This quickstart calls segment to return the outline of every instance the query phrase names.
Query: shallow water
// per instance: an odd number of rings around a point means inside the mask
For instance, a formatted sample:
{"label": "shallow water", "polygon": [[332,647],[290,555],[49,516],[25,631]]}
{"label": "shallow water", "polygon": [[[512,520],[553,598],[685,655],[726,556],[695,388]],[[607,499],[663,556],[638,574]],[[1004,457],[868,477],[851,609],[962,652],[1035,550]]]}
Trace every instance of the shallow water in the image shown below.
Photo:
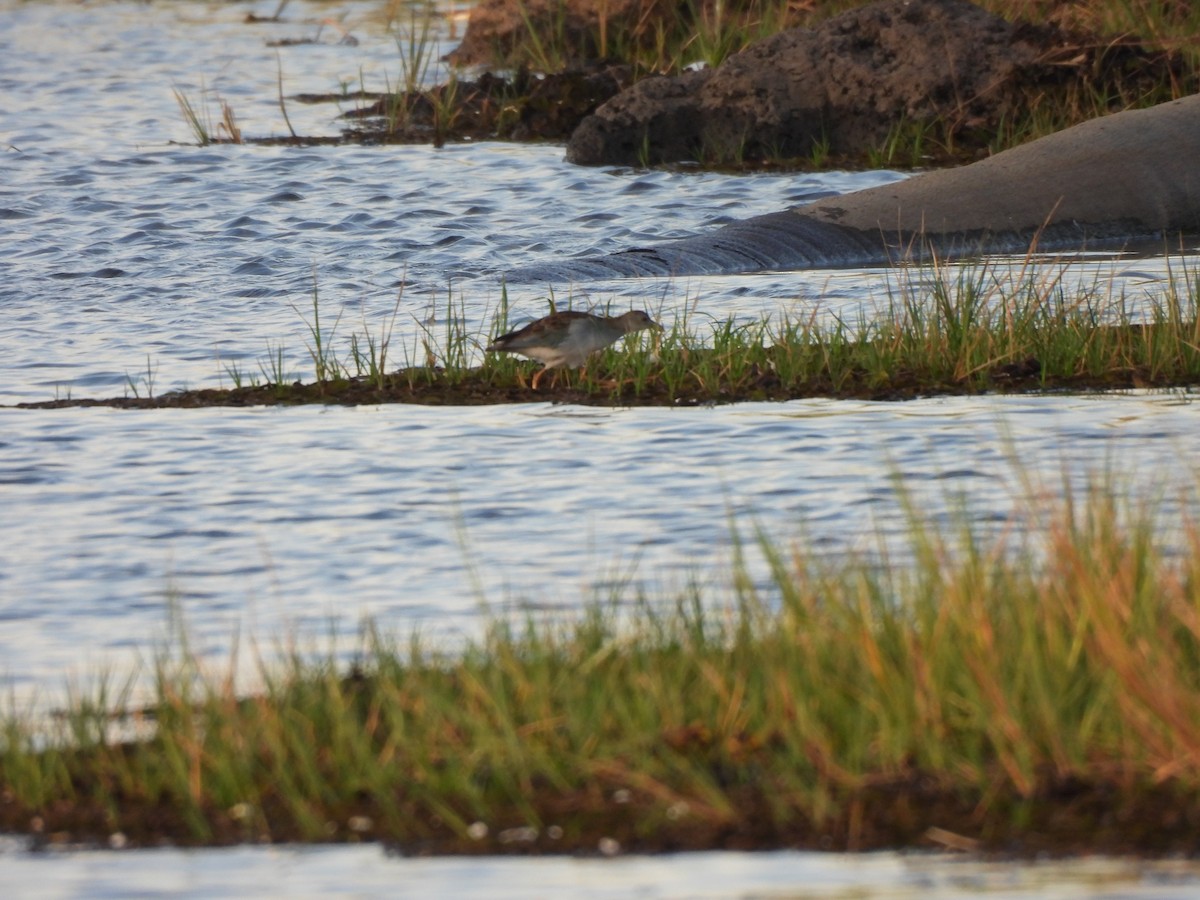
{"label": "shallow water", "polygon": [[[1003,526],[1031,490],[1058,491],[1064,471],[1080,485],[1088,473],[1112,472],[1115,481],[1175,485],[1166,498],[1189,497],[1191,449],[1200,435],[1200,419],[1184,397],[1132,395],[1064,398],[947,398],[897,404],[819,400],[684,410],[644,408],[614,410],[533,404],[494,408],[342,407],[124,411],[107,409],[38,411],[0,410],[0,480],[11,515],[0,520],[0,589],[5,597],[0,652],[11,679],[29,686],[51,684],[63,670],[87,670],[162,636],[173,613],[182,614],[196,649],[217,660],[228,656],[238,626],[254,635],[293,634],[311,641],[333,631],[350,654],[362,615],[391,628],[419,626],[431,639],[472,632],[484,598],[498,610],[514,604],[566,610],[621,583],[666,598],[698,579],[717,601],[727,597],[734,531],[751,538],[756,525],[785,546],[795,539],[819,554],[871,548],[881,538],[901,543],[909,520],[893,488],[898,474],[925,514],[949,520],[960,497],[986,525]],[[752,550],[747,561],[760,580],[766,577]]]}
{"label": "shallow water", "polygon": [[700,853],[607,859],[549,858],[408,859],[389,855],[376,847],[248,847],[200,851],[155,850],[118,854],[92,851],[25,853],[18,847],[0,845],[0,866],[26,898],[229,897],[373,897],[552,898],[568,896],[596,900],[611,898],[801,898],[907,900],[972,896],[1001,900],[1024,898],[1127,898],[1131,900],[1183,900],[1194,897],[1200,871],[1190,862],[1101,859],[1034,863],[984,862],[949,855],[876,853],[852,855],[791,852],[743,853]]}
{"label": "shallow water", "polygon": [[[892,483],[899,473],[925,514],[945,520],[963,499],[981,528],[1003,528],[1031,492],[1055,493],[1111,470],[1121,490],[1191,504],[1200,421],[1186,396],[1134,395],[939,399],[900,404],[818,401],[702,409],[594,409],[536,403],[488,408],[387,407],[157,411],[0,409],[0,659],[20,701],[56,702],[67,677],[86,681],[103,667],[124,674],[183,620],[195,650],[219,665],[252,636],[264,653],[288,635],[317,648],[332,634],[348,655],[363,616],[401,634],[416,628],[439,642],[477,633],[485,608],[572,609],[626,586],[664,597],[698,580],[719,600],[729,579],[735,528],[836,556],[903,535],[907,516]],[[346,360],[351,332],[380,334],[395,310],[392,364],[422,357],[422,340],[438,342],[451,313],[482,339],[502,300],[497,275],[512,264],[687,235],[730,220],[901,177],[900,173],[742,176],[568,167],[560,147],[487,144],[444,147],[317,148],[195,147],[170,88],[200,100],[202,86],[231,102],[247,134],[286,133],[276,97],[277,55],[264,40],[317,34],[320,19],[338,16],[359,42],[280,49],[285,95],[398,80],[395,42],[358,6],[287,4],[284,24],[245,26],[245,13],[272,14],[278,3],[0,3],[0,152],[0,405],[49,398],[155,393],[265,375],[278,362],[288,377],[313,377],[308,352],[315,282],[325,333]],[[862,314],[886,303],[910,275],[881,270],[783,273],[558,287],[558,302],[646,306],[669,325],[682,315],[702,331],[710,319]],[[138,855],[145,892],[239,892],[319,867],[330,877],[354,865],[370,895],[395,874],[376,849]],[[1164,258],[1090,256],[1040,264],[1049,277],[1095,286],[1099,296],[1157,297],[1182,263]],[[553,886],[626,885],[652,896],[711,895],[708,878],[673,891],[667,861],[599,862],[524,863]],[[0,874],[25,877],[53,857],[64,875],[40,896],[119,893],[109,857],[0,855]],[[493,861],[406,861],[404,877],[465,890],[487,885]],[[783,892],[861,872],[837,858],[789,855]],[[288,103],[290,118],[300,133],[336,134],[334,110]],[[775,892],[740,855],[712,856],[738,889]],[[544,312],[547,289],[509,292],[514,321]],[[765,568],[752,549],[746,563],[760,582]],[[943,883],[916,875],[910,893]]]}

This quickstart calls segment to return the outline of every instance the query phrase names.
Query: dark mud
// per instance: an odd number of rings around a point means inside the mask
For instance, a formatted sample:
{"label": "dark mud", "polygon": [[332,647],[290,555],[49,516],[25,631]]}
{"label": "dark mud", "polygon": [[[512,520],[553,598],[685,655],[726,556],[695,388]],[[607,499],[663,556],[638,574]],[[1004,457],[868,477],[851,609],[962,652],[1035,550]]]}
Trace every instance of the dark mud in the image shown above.
{"label": "dark mud", "polygon": [[[259,145],[421,144],[491,140],[566,142],[578,123],[632,82],[629,66],[599,62],[543,76],[522,68],[509,77],[485,73],[475,80],[454,80],[427,90],[392,94],[363,92],[293,95],[288,101],[307,104],[355,104],[355,108],[340,115],[345,124],[341,136],[314,137],[294,134],[267,138],[241,136],[238,142]],[[212,138],[213,142],[232,142],[227,138]]]}
{"label": "dark mud", "polygon": [[381,386],[378,379],[354,378],[307,383],[267,384],[230,389],[205,389],[173,392],[154,397],[68,398],[15,404],[20,409],[49,409],[97,407],[132,409],[326,405],[359,405],[401,403],[434,406],[471,406],[537,402],[566,403],[596,406],[696,406],[742,402],[824,398],[854,400],[901,401],[933,396],[1114,391],[1149,388],[1180,389],[1200,387],[1200,378],[1157,377],[1148,370],[1129,369],[1103,375],[1045,376],[1039,361],[1033,358],[994,367],[964,380],[931,380],[927,374],[900,369],[883,375],[859,369],[835,380],[826,375],[785,384],[770,367],[754,366],[740,379],[701,383],[698,376],[688,376],[673,387],[652,373],[640,386],[631,380],[619,381],[600,368],[584,376],[565,371],[556,379],[545,377],[536,392],[526,385],[539,367],[532,365],[523,370],[524,383],[486,368],[452,371],[422,368],[402,370],[386,376]]}
{"label": "dark mud", "polygon": [[[329,843],[380,842],[405,855],[546,854],[651,853],[712,850],[758,851],[790,848],[840,852],[914,848],[967,850],[1016,857],[1089,854],[1196,855],[1200,850],[1200,797],[1195,788],[1168,781],[1154,785],[1047,775],[1030,795],[956,787],[947,777],[916,771],[865,777],[859,789],[831,792],[836,811],[818,821],[808,810],[780,800],[768,775],[758,778],[720,763],[705,767],[730,803],[726,813],[655,782],[654,791],[630,788],[630,778],[600,778],[569,791],[541,784],[519,802],[490,803],[486,811],[456,810],[463,822],[483,821],[469,836],[459,833],[425,802],[414,797],[394,796],[390,813],[367,791],[309,810],[325,824],[319,839],[295,821],[295,805],[267,788],[252,819],[270,826],[248,825],[244,811],[217,808],[182,796],[149,802],[138,796],[119,797],[115,805],[90,801],[87,781],[74,779],[75,798],[35,808],[16,801],[10,791],[0,792],[0,832],[31,837],[33,849],[54,845],[109,846],[112,835],[121,833],[123,847],[225,846],[243,843]],[[131,754],[139,751],[128,745],[105,752]]]}

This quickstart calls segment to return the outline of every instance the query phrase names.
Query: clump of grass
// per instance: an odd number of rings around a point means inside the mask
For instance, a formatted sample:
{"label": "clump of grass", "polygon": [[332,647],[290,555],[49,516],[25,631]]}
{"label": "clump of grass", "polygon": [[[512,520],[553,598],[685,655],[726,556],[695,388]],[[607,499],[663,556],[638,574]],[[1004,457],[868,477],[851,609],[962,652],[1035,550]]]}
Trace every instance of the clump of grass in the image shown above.
{"label": "clump of grass", "polygon": [[[610,9],[602,7],[593,21],[579,17],[563,2],[530,2],[517,5],[526,31],[509,46],[493,48],[497,59],[515,65],[525,65],[542,72],[560,72],[573,62],[583,59],[616,59],[629,64],[637,75],[675,73],[698,62],[714,67],[758,38],[816,19],[811,6],[798,7],[783,0],[751,0],[744,2],[689,0],[685,3],[642,6],[632,18],[630,9],[614,3]],[[832,10],[825,10],[819,18],[832,14]]]}
{"label": "clump of grass", "polygon": [[[1105,293],[1098,285],[1067,291],[1058,275],[1025,268],[1012,272],[994,266],[955,268],[936,265],[930,270],[913,270],[896,286],[874,318],[851,321],[822,315],[818,307],[799,320],[713,321],[708,335],[698,334],[687,320],[680,321],[659,347],[656,360],[661,378],[683,393],[690,386],[710,395],[723,391],[739,397],[754,383],[775,384],[785,393],[802,385],[822,384],[834,393],[852,387],[883,390],[918,387],[927,391],[983,391],[1017,380],[1031,386],[1104,384],[1195,384],[1200,377],[1200,325],[1197,284],[1173,278],[1161,294],[1137,300]],[[645,365],[650,359],[635,356],[622,358]]]}
{"label": "clump of grass", "polygon": [[[281,342],[267,342],[267,356],[258,361],[259,370],[263,377],[263,384],[268,387],[276,399],[286,396],[287,386],[295,380],[287,367],[287,357],[285,345]],[[260,387],[256,379],[249,382],[252,388]],[[322,389],[325,383],[318,379],[318,384]]]}
{"label": "clump of grass", "polygon": [[[183,116],[198,145],[203,147],[219,140],[229,143],[239,144],[243,142],[243,135],[232,106],[224,99],[218,96],[221,112],[221,120],[214,125],[208,106],[207,90],[202,82],[200,107],[193,103],[190,97],[178,88],[173,88],[172,92]],[[217,133],[224,133],[224,138],[216,138]]]}
{"label": "clump of grass", "polygon": [[[1105,35],[1133,35],[1159,49],[1183,53],[1193,67],[1200,63],[1200,46],[1195,39],[1200,30],[1200,10],[1192,3],[1164,3],[1159,0],[1109,0],[1101,3],[1077,2],[1068,5],[1066,9],[1054,10],[1049,6],[1041,7],[1045,14],[1055,16],[1064,24],[1076,26]],[[999,0],[995,0],[999,6],[1005,5]]]}
{"label": "clump of grass", "polygon": [[[213,127],[206,103],[198,109],[189,96],[177,88],[173,88],[172,92],[179,106],[180,110],[198,145],[202,147],[207,146],[212,142]],[[201,96],[205,93],[202,85]]]}
{"label": "clump of grass", "polygon": [[[867,163],[869,168],[903,168],[916,169],[925,165],[933,158],[954,158],[953,134],[948,122],[938,122],[902,120],[894,125],[879,147],[867,152]],[[937,129],[943,132],[940,140],[935,140],[934,133]]]}
{"label": "clump of grass", "polygon": [[444,142],[446,132],[452,124],[452,114],[457,105],[457,76],[451,71],[447,83],[425,95],[422,91],[432,71],[437,68],[438,42],[433,33],[435,9],[430,5],[419,9],[411,7],[407,24],[395,37],[400,65],[400,74],[394,89],[388,80],[386,87],[386,100],[384,108],[387,131],[392,132],[403,131],[411,123],[418,104],[431,101],[434,105],[435,139]]}
{"label": "clump of grass", "polygon": [[431,106],[433,137],[433,145],[441,149],[452,135],[457,121],[462,110],[459,100],[457,73],[450,71],[447,81],[425,94]]}
{"label": "clump of grass", "polygon": [[283,88],[282,59],[277,50],[276,54],[277,68],[277,102],[282,116],[290,134],[293,139],[298,138],[288,115]]}
{"label": "clump of grass", "polygon": [[147,399],[154,399],[154,387],[158,370],[157,364],[153,363],[149,354],[147,354],[144,372],[138,375],[132,375],[126,372],[125,381],[126,390],[135,398],[140,398],[139,384],[145,387]]}
{"label": "clump of grass", "polygon": [[312,340],[307,346],[308,352],[313,364],[316,381],[321,384],[338,380],[344,372],[344,367],[338,360],[333,343],[337,328],[341,320],[341,311],[330,327],[324,329],[321,323],[320,301],[317,281],[314,273],[313,285],[311,297],[312,319],[304,318],[293,305],[293,309],[303,318]]}
{"label": "clump of grass", "polygon": [[356,377],[366,377],[371,383],[380,388],[385,387],[387,372],[387,359],[397,316],[404,296],[404,282],[402,281],[395,304],[390,315],[381,327],[378,334],[372,332],[364,317],[362,338],[355,334],[351,335],[351,354],[356,370]]}
{"label": "clump of grass", "polygon": [[[518,0],[517,10],[526,28],[527,45],[519,51],[519,55],[527,57],[530,65],[540,72],[561,72],[573,57],[574,50],[572,40],[567,36],[566,23],[566,4],[560,1],[547,4],[536,24],[528,4]],[[601,14],[598,25],[598,46],[607,46],[607,17]]]}
{"label": "clump of grass", "polygon": [[935,266],[928,281],[915,274],[897,286],[876,318],[851,322],[813,310],[805,319],[713,320],[706,335],[697,330],[694,316],[681,318],[653,351],[608,350],[595,370],[596,388],[614,380],[625,386],[621,399],[647,397],[670,402],[824,395],[894,397],[995,390],[1190,385],[1200,383],[1200,321],[1197,316],[1197,285],[1172,281],[1162,295],[1135,303],[1124,297],[1106,296],[1093,286],[1069,295],[1058,277],[1023,269],[1011,274],[989,266],[957,269]]}
{"label": "clump of grass", "polygon": [[243,370],[237,360],[232,361],[222,365],[222,372],[229,377],[235,391],[244,387],[255,387],[260,383],[254,373]]}
{"label": "clump of grass", "polygon": [[221,121],[218,125],[218,130],[224,133],[230,143],[239,144],[243,143],[243,137],[241,129],[237,122],[235,113],[229,102],[221,98]]}
{"label": "clump of grass", "polygon": [[[121,835],[131,843],[381,839],[424,851],[595,851],[602,840],[626,850],[796,846],[855,848],[919,844],[930,834],[956,834],[964,844],[1031,852],[1048,849],[1196,851],[1192,817],[1200,806],[1200,534],[1187,516],[1168,522],[1146,507],[1130,509],[1103,485],[1051,508],[1033,507],[999,534],[927,527],[914,513],[909,532],[910,565],[860,557],[836,562],[762,540],[773,578],[762,591],[735,571],[725,599],[688,592],[671,602],[621,594],[574,617],[494,620],[483,637],[459,652],[442,655],[415,638],[405,645],[369,630],[359,661],[347,672],[330,659],[292,656],[280,666],[263,666],[263,693],[241,698],[222,675],[206,675],[185,655],[158,659],[154,702],[136,710],[105,678],[94,697],[81,696],[52,724],[10,712],[0,724],[0,826],[73,840]],[[113,712],[148,723],[150,736],[133,740],[113,736]]]}

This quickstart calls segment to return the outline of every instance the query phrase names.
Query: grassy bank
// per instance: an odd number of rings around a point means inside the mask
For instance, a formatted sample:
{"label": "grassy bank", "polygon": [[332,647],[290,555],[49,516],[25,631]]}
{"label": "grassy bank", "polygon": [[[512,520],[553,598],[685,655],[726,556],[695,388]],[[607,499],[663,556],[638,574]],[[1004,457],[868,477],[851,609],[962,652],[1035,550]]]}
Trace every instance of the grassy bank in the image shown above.
{"label": "grassy bank", "polygon": [[465,311],[451,304],[437,327],[425,327],[405,345],[394,336],[395,315],[377,330],[344,334],[316,298],[306,324],[312,381],[288,370],[280,346],[254,370],[225,369],[233,387],[154,395],[153,365],[129,376],[126,396],[101,400],[68,398],[20,404],[25,407],[100,405],[133,408],[276,404],[393,402],[470,405],[537,401],[637,405],[678,405],[819,397],[899,400],[929,395],[1200,387],[1200,279],[1184,265],[1170,283],[1143,299],[1113,295],[1105,285],[1068,289],[1055,274],[983,264],[972,268],[916,269],[904,276],[872,316],[848,321],[823,314],[818,305],[802,320],[716,321],[685,309],[661,338],[635,337],[605,350],[583,371],[563,370],[556,379],[546,376],[536,393],[527,384],[540,365],[517,357],[482,352],[492,337],[510,328],[506,299],[484,334],[467,327]]}
{"label": "grassy bank", "polygon": [[326,658],[264,668],[265,692],[241,698],[221,674],[202,674],[188,662],[159,664],[156,701],[127,715],[151,731],[141,740],[119,740],[109,714],[120,693],[100,687],[51,724],[9,713],[0,724],[0,827],[54,841],[93,840],[118,844],[382,840],[412,852],[598,852],[797,846],[827,849],[944,845],[1007,851],[1197,852],[1200,785],[1200,536],[1190,518],[1123,506],[1102,488],[1076,503],[1033,506],[995,537],[929,530],[914,516],[910,531],[912,564],[890,563],[888,555],[833,563],[766,544],[774,581],[762,594],[735,573],[729,596],[683,595],[672,601],[620,595],[575,617],[499,620],[467,650],[447,657],[420,643],[373,638],[349,672]]}
{"label": "grassy bank", "polygon": [[[576,9],[556,0],[521,2],[507,15],[482,16],[481,22],[509,19],[470,60],[493,68],[481,77],[443,61],[439,39],[458,40],[457,25],[438,24],[446,9],[416,8],[389,0],[362,17],[396,35],[397,67],[379,83],[341,79],[326,92],[284,97],[285,65],[279,68],[279,101],[289,134],[260,137],[243,133],[233,107],[224,99],[175,92],[182,116],[200,145],[216,142],[265,144],[418,143],[495,139],[565,141],[584,118],[632,83],[660,74],[676,75],[698,65],[714,67],[751,44],[794,27],[812,28],[838,14],[867,4],[862,0],[795,3],[790,0],[623,4]],[[1023,86],[1011,109],[983,121],[965,96],[954,106],[897,119],[875,145],[835,146],[826,138],[785,149],[723,140],[701,143],[692,161],[703,167],[738,171],[752,169],[922,168],[966,163],[1111,112],[1153,105],[1194,93],[1200,81],[1199,14],[1192,4],[1133,0],[1058,3],[1035,0],[982,0],[978,5],[1019,26],[1021,38],[1039,47],[1036,67],[1041,73],[1017,72]],[[296,134],[288,117],[287,104],[297,102],[342,106],[347,124],[339,137]],[[655,158],[647,146],[645,162]],[[250,19],[256,26],[271,19]]]}

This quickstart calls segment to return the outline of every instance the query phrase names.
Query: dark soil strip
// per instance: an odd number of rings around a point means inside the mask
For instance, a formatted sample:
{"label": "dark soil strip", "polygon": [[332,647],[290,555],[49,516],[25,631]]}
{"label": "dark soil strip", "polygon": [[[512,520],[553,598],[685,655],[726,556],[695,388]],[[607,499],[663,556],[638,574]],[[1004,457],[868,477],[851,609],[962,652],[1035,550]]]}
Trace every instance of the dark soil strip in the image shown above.
{"label": "dark soil strip", "polygon": [[882,379],[864,371],[835,383],[825,377],[785,386],[774,373],[766,369],[736,383],[705,387],[683,385],[672,391],[660,380],[651,380],[639,390],[632,384],[610,385],[601,373],[581,384],[575,374],[561,376],[556,386],[547,376],[536,391],[481,368],[448,375],[440,369],[407,369],[387,376],[382,387],[374,380],[360,379],[173,392],[155,397],[121,397],[102,399],[69,398],[16,404],[23,409],[54,409],[98,406],[129,409],[231,407],[321,404],[355,405],[401,403],[435,406],[469,406],[537,402],[569,403],[598,406],[693,406],[755,401],[781,401],[812,398],[896,401],[938,396],[1119,391],[1143,388],[1179,389],[1200,387],[1196,379],[1154,379],[1150,374],[1129,370],[1098,376],[1042,377],[1035,361],[1003,366],[967,382],[934,381],[899,370]]}
{"label": "dark soil strip", "polygon": [[[1070,778],[1049,778],[1033,796],[981,796],[977,791],[956,789],[920,772],[882,777],[862,789],[838,798],[840,811],[817,823],[803,809],[780,811],[767,774],[759,784],[726,788],[734,810],[725,816],[679,800],[665,808],[663,799],[601,782],[569,793],[544,788],[508,808],[493,808],[487,829],[476,826],[475,837],[459,835],[421,802],[401,800],[397,828],[388,828],[373,798],[365,794],[322,810],[329,844],[377,840],[407,855],[462,854],[595,854],[607,851],[650,853],[696,850],[764,850],[786,848],[840,851],[910,848],[975,850],[1014,856],[1092,854],[1193,855],[1200,851],[1200,799],[1195,790],[1164,784],[1135,786],[1114,782],[1085,782]],[[34,810],[0,794],[0,832],[31,835],[35,847],[51,844],[108,844],[118,831],[128,846],[218,846],[242,843],[279,843],[311,840],[295,825],[290,807],[282,801],[260,811],[271,832],[256,832],[226,810],[197,807],[187,798],[151,804],[136,799],[113,807],[89,802],[87,784],[77,784],[77,799]],[[540,829],[527,826],[530,810],[547,826]],[[197,838],[195,824],[202,819],[209,836]],[[719,784],[723,773],[711,773]]]}

